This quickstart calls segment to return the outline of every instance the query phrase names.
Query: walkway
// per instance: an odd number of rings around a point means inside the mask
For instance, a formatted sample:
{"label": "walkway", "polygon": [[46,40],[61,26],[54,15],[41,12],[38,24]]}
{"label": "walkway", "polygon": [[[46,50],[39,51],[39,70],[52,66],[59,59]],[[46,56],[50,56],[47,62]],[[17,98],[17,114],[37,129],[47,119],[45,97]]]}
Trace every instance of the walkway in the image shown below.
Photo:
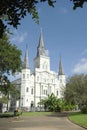
{"label": "walkway", "polygon": [[4,118],[0,118],[0,130],[6,130],[4,129],[9,130],[85,130],[85,129],[79,126],[74,124],[67,119],[66,115],[62,115],[58,114],[60,115],[54,115],[50,116],[52,115],[37,116],[27,117],[23,117],[18,120],[19,119],[7,118],[8,119]]}

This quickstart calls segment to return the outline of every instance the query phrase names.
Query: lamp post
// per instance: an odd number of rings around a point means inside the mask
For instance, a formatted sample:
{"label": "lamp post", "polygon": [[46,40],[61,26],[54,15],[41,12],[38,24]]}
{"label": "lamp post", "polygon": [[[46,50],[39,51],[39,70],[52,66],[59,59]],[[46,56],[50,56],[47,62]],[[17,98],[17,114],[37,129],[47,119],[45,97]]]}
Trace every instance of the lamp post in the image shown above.
{"label": "lamp post", "polygon": [[35,113],[36,101],[36,74],[34,72],[34,111]]}
{"label": "lamp post", "polygon": [[[41,100],[41,82],[40,84],[40,102]],[[41,103],[40,105],[40,112],[41,110]]]}
{"label": "lamp post", "polygon": [[21,97],[21,105],[20,105],[22,112],[23,110],[23,97]]}

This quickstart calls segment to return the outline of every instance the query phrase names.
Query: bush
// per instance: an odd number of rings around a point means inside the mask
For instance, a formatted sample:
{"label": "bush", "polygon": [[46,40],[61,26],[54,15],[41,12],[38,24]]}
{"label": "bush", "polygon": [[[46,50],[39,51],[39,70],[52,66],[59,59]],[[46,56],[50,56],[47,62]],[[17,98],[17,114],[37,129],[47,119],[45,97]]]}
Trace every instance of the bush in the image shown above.
{"label": "bush", "polygon": [[15,116],[12,114],[14,113],[0,113],[0,118],[7,118]]}
{"label": "bush", "polygon": [[87,114],[87,105],[85,105],[81,108],[81,112],[85,114]]}
{"label": "bush", "polygon": [[61,109],[58,105],[55,109],[55,112],[61,112]]}

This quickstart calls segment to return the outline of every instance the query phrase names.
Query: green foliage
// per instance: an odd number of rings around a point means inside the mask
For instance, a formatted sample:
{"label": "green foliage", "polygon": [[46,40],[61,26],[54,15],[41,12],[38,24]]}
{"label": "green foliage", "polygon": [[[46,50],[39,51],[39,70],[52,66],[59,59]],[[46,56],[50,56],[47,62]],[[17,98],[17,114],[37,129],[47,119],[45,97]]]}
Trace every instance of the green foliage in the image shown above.
{"label": "green foliage", "polygon": [[10,74],[11,72],[14,73],[17,71],[20,71],[21,67],[21,56],[20,58],[21,54],[21,51],[14,45],[13,45],[9,42],[9,38],[8,38],[7,34],[4,34],[2,38],[0,38],[0,74],[3,75],[1,74],[6,73]]}
{"label": "green foliage", "polygon": [[42,99],[39,103],[40,105],[44,105],[45,111],[47,110],[53,112],[59,112],[64,111],[68,111],[72,110],[76,108],[76,105],[72,105],[74,104],[67,103],[67,101],[63,99],[59,99],[52,93],[52,94],[47,96],[49,97],[45,99]]}
{"label": "green foliage", "polygon": [[22,66],[21,58],[20,55],[21,57],[21,52],[16,46],[11,44],[9,41],[8,35],[6,34],[5,33],[1,39],[0,37],[0,90],[8,100],[9,98],[9,94],[15,94],[15,96],[18,95],[18,92],[14,87],[9,80],[7,76],[8,74],[11,75],[9,74],[13,74],[17,71],[20,71]]}
{"label": "green foliage", "polygon": [[[40,1],[36,0],[0,0],[0,37],[2,37],[4,33],[7,30],[7,26],[8,24],[14,27],[15,28],[17,28],[20,23],[21,19],[22,19],[29,13],[32,17],[33,20],[37,23],[39,23],[39,18],[37,9],[37,5],[40,3],[47,2],[49,6],[54,7],[54,5],[56,1],[57,0],[38,0]],[[75,8],[80,7],[82,8],[85,2],[87,2],[87,0],[69,0],[72,1],[74,6],[73,5],[73,9],[77,9]]]}
{"label": "green foliage", "polygon": [[5,112],[7,113],[0,113],[0,118],[6,118],[13,117],[14,116],[12,111],[12,113]]}
{"label": "green foliage", "polygon": [[37,4],[39,4],[41,2],[48,2],[48,5],[54,7],[54,6],[55,1],[53,0],[39,0],[41,1],[35,0],[0,0],[0,37],[2,37],[4,32],[7,27],[7,23],[8,24],[16,28],[18,28],[16,27],[20,24],[20,20],[23,18],[29,13],[32,17],[36,23],[39,23],[39,18],[37,10]]}
{"label": "green foliage", "polygon": [[52,112],[23,112],[22,116],[35,116],[48,115],[52,115],[54,113]]}
{"label": "green foliage", "polygon": [[60,109],[58,105],[58,100],[56,96],[52,93],[52,94],[47,96],[49,97],[45,99],[42,99],[39,103],[40,105],[44,105],[45,112],[47,110],[53,112],[54,111],[58,111],[59,110],[60,112]]}
{"label": "green foliage", "polygon": [[71,111],[76,109],[76,105],[68,104],[67,103],[64,107],[64,111]]}
{"label": "green foliage", "polygon": [[3,75],[5,76],[0,76],[0,90],[4,95],[13,94],[13,93],[19,95],[18,92],[19,94],[18,90],[15,89],[15,88],[8,79],[7,76]]}
{"label": "green foliage", "polygon": [[0,98],[0,103],[2,104],[3,103],[7,103],[8,101],[8,100],[6,96],[2,96],[4,97]]}
{"label": "green foliage", "polygon": [[0,79],[0,91],[5,95],[7,95],[9,90],[10,90],[11,86],[10,82],[7,77],[8,76],[2,76],[1,74]]}
{"label": "green foliage", "polygon": [[50,95],[48,95],[48,98],[43,99],[37,104],[44,105],[45,112],[46,110],[51,111],[55,111],[57,108],[57,98],[53,93]]}
{"label": "green foliage", "polygon": [[76,105],[74,105],[70,103],[69,103],[64,99],[58,99],[58,105],[60,109],[60,111],[70,111],[76,109]]}
{"label": "green foliage", "polygon": [[74,9],[78,8],[76,7],[81,7],[81,9],[86,1],[87,3],[87,0],[69,0],[72,1],[74,5],[73,8]]}
{"label": "green foliage", "polygon": [[85,105],[81,107],[81,111],[82,113],[87,114],[87,105]]}
{"label": "green foliage", "polygon": [[66,89],[64,93],[65,94],[65,98],[67,102],[72,104],[75,105],[73,104],[78,104],[80,106],[86,104],[87,100],[87,75],[82,74],[80,75],[75,75],[69,78],[66,85]]}
{"label": "green foliage", "polygon": [[53,93],[50,95],[48,95],[47,107],[49,111],[55,111],[55,109],[57,106],[57,98]]}
{"label": "green foliage", "polygon": [[19,110],[15,110],[14,112],[14,116],[18,116],[22,115],[21,109],[19,112]]}

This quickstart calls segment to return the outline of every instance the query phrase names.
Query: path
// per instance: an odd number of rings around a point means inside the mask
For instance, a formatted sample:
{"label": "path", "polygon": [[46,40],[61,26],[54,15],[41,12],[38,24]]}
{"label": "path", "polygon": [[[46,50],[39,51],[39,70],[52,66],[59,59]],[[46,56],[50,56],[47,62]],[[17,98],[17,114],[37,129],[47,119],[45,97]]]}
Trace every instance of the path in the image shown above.
{"label": "path", "polygon": [[49,115],[45,115],[43,116],[37,116],[27,117],[23,117],[19,120],[14,119],[14,120],[10,118],[0,118],[0,130],[6,130],[4,129],[9,130],[85,130],[85,129],[79,126],[74,124],[67,119],[67,117],[62,115],[63,116],[57,115],[51,115],[53,116]]}

